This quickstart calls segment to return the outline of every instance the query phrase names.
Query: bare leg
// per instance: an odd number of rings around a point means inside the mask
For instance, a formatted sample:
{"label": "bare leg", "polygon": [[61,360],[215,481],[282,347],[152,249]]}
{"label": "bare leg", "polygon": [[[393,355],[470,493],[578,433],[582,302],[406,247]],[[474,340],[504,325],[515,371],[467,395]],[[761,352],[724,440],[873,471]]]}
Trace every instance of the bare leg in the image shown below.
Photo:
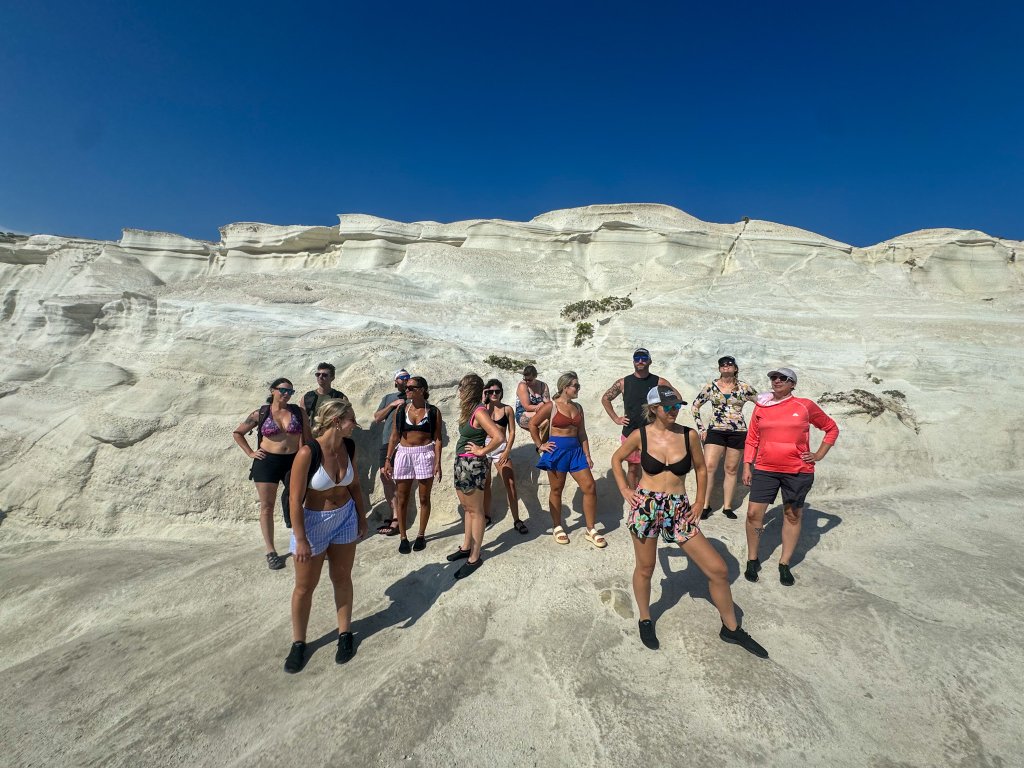
{"label": "bare leg", "polygon": [[508,463],[500,469],[500,477],[504,485],[510,512],[515,522],[520,520],[518,504],[518,499],[515,474],[511,463]]}
{"label": "bare leg", "polygon": [[456,492],[465,511],[466,532],[469,539],[468,546],[462,548],[471,551],[467,562],[474,564],[479,561],[485,525],[484,515],[482,507],[483,501],[483,491],[473,491],[468,493]]}
{"label": "bare leg", "polygon": [[[704,500],[704,509],[711,507],[711,499],[716,473],[724,451],[724,446],[713,444],[704,444],[704,455],[707,472],[707,481],[706,496]],[[730,495],[725,495],[724,506],[730,507]],[[732,482],[735,484],[735,475]]]}
{"label": "bare leg", "polygon": [[561,507],[562,507],[562,494],[566,478],[566,473],[547,471],[550,486],[549,497],[549,510],[553,527],[557,527],[562,525]]}
{"label": "bare leg", "polygon": [[483,511],[486,516],[490,516],[492,498],[491,475],[492,462],[488,459],[486,460],[487,476],[487,480],[484,489]]}
{"label": "bare leg", "polygon": [[583,469],[571,474],[583,493],[583,511],[586,525],[588,532],[596,527],[596,484],[590,469]]}
{"label": "bare leg", "polygon": [[785,504],[782,531],[782,550],[779,563],[788,565],[797,545],[802,525],[802,507],[796,507],[790,504]]}
{"label": "bare leg", "polygon": [[407,529],[408,525],[407,516],[407,510],[409,498],[414,480],[396,480],[396,490],[394,500],[394,515],[398,521],[400,536],[401,539],[407,539]]}
{"label": "bare leg", "polygon": [[727,566],[722,558],[702,533],[698,533],[680,546],[689,559],[695,563],[708,578],[711,599],[721,615],[722,623],[730,630],[735,630],[738,625],[728,578]]}
{"label": "bare leg", "polygon": [[293,635],[293,641],[300,642],[305,642],[311,606],[312,596],[319,581],[324,560],[327,555],[326,551],[303,563],[294,561],[295,575],[295,584],[291,601],[291,615]]}
{"label": "bare leg", "polygon": [[356,548],[356,543],[349,544],[334,544],[329,546],[327,552],[329,567],[329,575],[333,586],[339,634],[349,631],[351,622],[353,595],[352,570]]}
{"label": "bare leg", "polygon": [[763,532],[763,522],[768,503],[762,503],[748,502],[748,506],[746,524],[746,534],[748,550],[748,560],[758,560],[758,548],[760,537]]}
{"label": "bare leg", "polygon": [[430,479],[418,481],[419,519],[418,524],[419,536],[424,537],[431,511],[431,492],[434,479]]}
{"label": "bare leg", "polygon": [[650,598],[652,577],[656,565],[658,536],[640,540],[636,535],[632,534],[635,557],[635,565],[632,578],[632,584],[639,615],[641,621],[650,620]]}
{"label": "bare leg", "polygon": [[[725,508],[734,509],[733,503],[737,481],[738,470],[742,456],[742,450],[730,448],[725,451],[725,472],[723,494],[724,492],[724,499],[723,503]],[[709,500],[710,498],[710,481],[712,476],[709,469],[708,477],[709,481]]]}
{"label": "bare leg", "polygon": [[259,500],[261,532],[264,540],[266,552],[276,552],[274,541],[274,515],[278,483],[255,482]]}

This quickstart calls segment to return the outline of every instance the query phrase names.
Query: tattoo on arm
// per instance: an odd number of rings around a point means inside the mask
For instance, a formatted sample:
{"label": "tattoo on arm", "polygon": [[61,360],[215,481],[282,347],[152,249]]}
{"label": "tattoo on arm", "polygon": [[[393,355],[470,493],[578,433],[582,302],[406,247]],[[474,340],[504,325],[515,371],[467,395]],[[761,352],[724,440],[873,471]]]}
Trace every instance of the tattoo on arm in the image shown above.
{"label": "tattoo on arm", "polygon": [[618,380],[603,394],[603,399],[609,400],[613,400],[619,396],[622,392],[622,380]]}

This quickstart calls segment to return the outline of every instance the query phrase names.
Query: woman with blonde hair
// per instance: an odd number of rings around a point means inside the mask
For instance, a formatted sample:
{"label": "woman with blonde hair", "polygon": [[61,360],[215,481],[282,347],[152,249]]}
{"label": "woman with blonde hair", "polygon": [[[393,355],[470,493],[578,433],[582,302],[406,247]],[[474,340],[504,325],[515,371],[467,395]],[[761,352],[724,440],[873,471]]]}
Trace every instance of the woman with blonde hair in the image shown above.
{"label": "woman with blonde hair", "polygon": [[[641,642],[653,651],[660,646],[650,614],[651,581],[657,560],[658,538],[678,545],[686,555],[707,577],[712,601],[720,613],[722,625],[719,635],[723,641],[739,645],[759,657],[768,658],[768,653],[741,628],[736,616],[725,562],[699,529],[700,509],[691,505],[686,494],[685,478],[692,468],[696,471],[696,498],[703,499],[708,476],[697,431],[675,423],[679,410],[685,404],[671,387],[660,385],[649,389],[641,415],[647,423],[631,432],[612,457],[611,468],[620,492],[630,507],[627,525],[633,540],[635,560],[632,582],[639,613],[639,631]],[[621,464],[634,451],[640,451],[641,477],[639,487],[631,488]]]}
{"label": "woman with blonde hair", "polygon": [[[289,473],[297,452],[302,444],[310,439],[309,423],[305,411],[297,405],[291,404],[290,399],[296,392],[288,378],[278,377],[270,385],[270,394],[265,404],[252,412],[233,432],[234,441],[252,461],[249,477],[255,483],[260,507],[260,525],[265,545],[267,566],[272,570],[284,569],[286,561],[277,554],[274,539],[274,511],[279,483],[284,483],[287,489]],[[246,437],[253,429],[257,430],[256,450],[251,449]],[[290,525],[289,510],[285,508],[285,523]]]}
{"label": "woman with blonde hair", "polygon": [[[575,402],[580,389],[577,373],[570,371],[561,375],[557,382],[557,392],[551,400],[539,406],[529,424],[531,436],[540,454],[536,468],[547,471],[550,486],[549,505],[553,528],[552,535],[558,544],[568,544],[570,540],[562,525],[562,495],[567,475],[571,474],[583,493],[583,510],[586,526],[585,539],[598,549],[608,546],[605,538],[596,528],[596,486],[591,470],[593,466],[582,406]],[[542,440],[539,425],[548,420],[551,434],[546,442]]]}
{"label": "woman with blonde hair", "polygon": [[329,563],[329,575],[333,586],[339,636],[335,662],[342,665],[355,655],[354,639],[350,628],[353,598],[352,571],[356,545],[367,533],[367,510],[355,466],[355,446],[350,436],[357,425],[353,409],[348,399],[331,399],[319,405],[314,421],[314,438],[299,450],[292,467],[291,490],[291,509],[302,512],[294,518],[291,548],[295,562],[295,584],[291,601],[291,611],[293,642],[284,667],[287,673],[297,673],[305,665],[306,635],[313,593],[319,581],[325,558]]}
{"label": "woman with blonde hair", "polygon": [[[408,555],[412,550],[421,551],[426,547],[425,533],[431,510],[431,492],[435,477],[441,479],[442,419],[439,409],[429,403],[429,386],[425,378],[413,375],[406,386],[407,397],[404,404],[396,413],[382,473],[395,481],[394,514],[397,519],[400,533],[399,553]],[[419,511],[418,534],[411,547],[407,536],[408,518],[408,504],[414,481],[418,484]]]}
{"label": "woman with blonde hair", "polygon": [[454,468],[454,483],[459,501],[464,509],[464,544],[446,558],[450,563],[466,557],[467,561],[454,575],[458,579],[470,576],[482,564],[481,547],[485,527],[484,490],[489,474],[487,455],[491,449],[486,447],[487,438],[498,443],[503,439],[503,433],[488,413],[487,407],[481,403],[484,386],[484,380],[474,372],[464,376],[460,381],[458,392],[460,406],[459,431]]}

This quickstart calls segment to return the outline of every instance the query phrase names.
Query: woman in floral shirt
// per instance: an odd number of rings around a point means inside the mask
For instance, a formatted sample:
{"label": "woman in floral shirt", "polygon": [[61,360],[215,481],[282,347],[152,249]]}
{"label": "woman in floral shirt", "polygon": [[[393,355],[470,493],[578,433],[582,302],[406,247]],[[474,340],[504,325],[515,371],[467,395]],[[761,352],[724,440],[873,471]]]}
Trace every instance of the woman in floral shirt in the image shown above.
{"label": "woman in floral shirt", "polygon": [[[743,416],[743,405],[756,400],[757,392],[748,384],[738,380],[738,367],[733,356],[724,356],[718,360],[720,376],[717,380],[708,382],[694,399],[690,409],[704,445],[704,455],[706,462],[708,481],[705,501],[701,519],[706,519],[713,513],[710,502],[714,480],[720,461],[725,453],[725,473],[723,493],[723,514],[730,519],[737,518],[732,506],[739,468],[747,432],[747,426]],[[700,408],[706,403],[711,403],[713,412],[710,428],[705,427],[700,416]]]}

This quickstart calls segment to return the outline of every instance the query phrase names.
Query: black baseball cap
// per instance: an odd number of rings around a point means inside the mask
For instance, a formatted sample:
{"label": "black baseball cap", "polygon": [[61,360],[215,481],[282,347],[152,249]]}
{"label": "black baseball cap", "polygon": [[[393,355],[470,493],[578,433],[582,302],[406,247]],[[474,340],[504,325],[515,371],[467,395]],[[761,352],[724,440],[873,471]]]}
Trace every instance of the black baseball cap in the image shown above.
{"label": "black baseball cap", "polygon": [[735,358],[731,356],[727,355],[719,358],[718,363],[719,367],[725,365],[729,365],[738,366]]}
{"label": "black baseball cap", "polygon": [[651,358],[650,352],[645,348],[638,348],[634,351],[633,356],[634,360],[640,357],[645,357],[649,359]]}
{"label": "black baseball cap", "polygon": [[661,405],[665,407],[669,407],[679,403],[685,405],[688,401],[681,400],[672,388],[664,385],[659,385],[650,389],[647,395],[647,401],[648,405]]}

